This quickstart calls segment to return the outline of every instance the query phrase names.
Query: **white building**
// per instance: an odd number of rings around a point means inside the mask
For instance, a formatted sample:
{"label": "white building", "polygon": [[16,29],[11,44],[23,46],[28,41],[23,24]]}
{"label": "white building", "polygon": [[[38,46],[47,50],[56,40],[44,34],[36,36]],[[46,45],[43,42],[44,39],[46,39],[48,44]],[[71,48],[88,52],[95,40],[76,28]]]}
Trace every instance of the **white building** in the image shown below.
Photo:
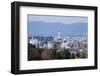
{"label": "white building", "polygon": [[29,43],[36,46],[37,48],[39,44],[39,41],[36,39],[30,39]]}
{"label": "white building", "polygon": [[68,46],[68,42],[63,43],[65,42],[61,43],[61,48],[66,48],[67,49],[71,47]]}
{"label": "white building", "polygon": [[43,47],[45,48],[48,48],[47,44],[45,42]]}
{"label": "white building", "polygon": [[42,42],[40,40],[39,42],[39,48],[44,48],[44,46]]}
{"label": "white building", "polygon": [[51,48],[53,48],[53,43],[49,42],[48,41],[48,46],[49,50]]}

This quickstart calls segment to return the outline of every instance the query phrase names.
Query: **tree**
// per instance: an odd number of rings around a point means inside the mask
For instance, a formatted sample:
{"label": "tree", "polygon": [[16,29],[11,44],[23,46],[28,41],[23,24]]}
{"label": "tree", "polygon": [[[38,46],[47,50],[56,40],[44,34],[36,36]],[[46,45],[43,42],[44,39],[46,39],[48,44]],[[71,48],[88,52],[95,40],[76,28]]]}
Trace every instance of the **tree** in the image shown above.
{"label": "tree", "polygon": [[58,50],[54,49],[51,48],[51,49],[48,50],[51,51],[51,56],[50,54],[51,58],[52,59],[56,59],[56,51]]}
{"label": "tree", "polygon": [[76,55],[77,58],[81,58],[81,56],[80,52],[77,52]]}
{"label": "tree", "polygon": [[36,48],[36,46],[29,43],[28,42],[28,47],[31,48]]}
{"label": "tree", "polygon": [[56,53],[56,58],[59,59],[64,59],[65,57],[64,53],[61,51]]}
{"label": "tree", "polygon": [[75,54],[73,53],[71,57],[73,59],[75,59]]}
{"label": "tree", "polygon": [[28,44],[28,60],[41,60],[42,59],[41,56],[42,49],[39,49],[34,46],[36,45]]}
{"label": "tree", "polygon": [[64,53],[65,59],[70,59],[71,58],[71,54],[69,50],[70,49],[64,49]]}
{"label": "tree", "polygon": [[82,56],[80,57],[84,58],[87,58],[87,52],[85,50],[83,53],[82,51]]}
{"label": "tree", "polygon": [[33,48],[29,48],[28,51],[28,60],[41,60],[41,54],[39,53],[37,49]]}
{"label": "tree", "polygon": [[44,47],[44,51],[42,53],[42,59],[44,60],[48,60],[52,59],[52,52],[53,54],[52,50],[45,48]]}

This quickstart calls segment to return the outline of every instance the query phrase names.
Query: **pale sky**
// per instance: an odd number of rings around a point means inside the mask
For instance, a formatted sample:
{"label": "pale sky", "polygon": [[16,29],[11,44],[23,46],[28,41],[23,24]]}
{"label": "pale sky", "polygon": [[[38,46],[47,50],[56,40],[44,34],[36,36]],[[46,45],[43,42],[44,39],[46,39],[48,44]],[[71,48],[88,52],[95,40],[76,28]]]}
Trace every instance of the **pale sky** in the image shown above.
{"label": "pale sky", "polygon": [[29,22],[32,21],[39,21],[46,22],[55,23],[59,23],[59,22],[64,24],[77,23],[79,22],[84,23],[88,23],[88,19],[87,21],[88,18],[86,17],[81,17],[77,16],[79,17],[75,16],[65,16],[67,17],[63,16],[46,16],[38,15],[40,16],[36,15],[38,16],[34,15],[30,15],[28,16],[29,20],[28,18]]}

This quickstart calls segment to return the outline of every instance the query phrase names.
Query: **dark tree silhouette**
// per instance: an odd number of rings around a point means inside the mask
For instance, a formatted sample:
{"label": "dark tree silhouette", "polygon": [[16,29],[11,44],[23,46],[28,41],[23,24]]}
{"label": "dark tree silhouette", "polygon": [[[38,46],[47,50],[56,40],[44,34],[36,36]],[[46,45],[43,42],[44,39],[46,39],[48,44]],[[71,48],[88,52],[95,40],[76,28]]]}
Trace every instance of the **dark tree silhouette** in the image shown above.
{"label": "dark tree silhouette", "polygon": [[71,56],[72,59],[75,59],[75,55],[74,52]]}

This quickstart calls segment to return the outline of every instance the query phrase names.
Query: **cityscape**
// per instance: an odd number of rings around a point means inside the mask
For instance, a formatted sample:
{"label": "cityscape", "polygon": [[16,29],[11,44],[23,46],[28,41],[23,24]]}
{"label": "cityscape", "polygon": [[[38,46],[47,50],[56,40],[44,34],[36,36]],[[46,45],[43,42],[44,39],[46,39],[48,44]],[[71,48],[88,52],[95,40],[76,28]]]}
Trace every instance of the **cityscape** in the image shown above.
{"label": "cityscape", "polygon": [[[35,25],[33,25],[33,22],[31,26],[32,26],[31,29],[29,29],[29,34],[28,34],[28,59],[30,62],[31,60],[55,60],[55,59],[84,59],[84,58],[88,58],[88,37],[87,34],[82,33],[80,34],[80,33],[77,34],[76,33],[75,34],[72,32],[72,34],[70,35],[67,34],[67,35],[65,35],[66,34],[66,31],[65,32],[63,32],[65,30],[60,27],[58,30],[55,31],[55,30],[52,29],[52,31],[51,30],[49,31],[50,28],[48,28],[48,30],[50,33],[48,33],[48,35],[46,33],[48,32],[45,29],[42,31],[42,33],[41,32],[40,33],[38,31],[35,31],[33,32],[33,30],[36,30],[34,28],[37,28],[35,27],[32,29],[33,26],[35,26]],[[45,23],[43,23],[41,25],[40,24],[37,24],[37,27],[39,25],[41,26],[43,24],[44,27]],[[84,31],[83,29],[85,28],[81,27],[82,29],[79,29],[82,30],[80,31],[81,32],[81,31]],[[55,33],[51,33],[53,30]],[[87,30],[85,30],[85,32],[87,33]],[[46,24],[48,27],[49,25],[47,25],[47,21]],[[82,26],[83,23],[81,24],[80,22],[81,26]],[[52,23],[52,25],[56,23]],[[32,30],[30,34],[30,30]],[[72,29],[70,29],[70,27],[69,28],[71,31]],[[67,28],[68,26],[66,28],[66,30],[67,30]],[[36,34],[38,32],[39,34]],[[35,22],[34,24],[36,24]],[[45,32],[44,34],[43,32]],[[86,26],[86,25],[83,25]],[[75,31],[77,32],[76,30]],[[57,23],[57,24],[59,24]],[[66,25],[64,24],[64,25]],[[45,18],[45,17],[44,17]],[[51,22],[50,23],[51,23]],[[30,25],[30,24],[29,24]],[[75,25],[75,24],[74,24]],[[78,25],[78,24],[77,24]],[[51,26],[51,25],[50,26]],[[46,27],[45,28],[46,28]],[[79,28],[79,27],[78,27]],[[42,28],[43,29],[43,28]],[[41,29],[40,29],[41,30]],[[44,31],[45,30],[45,31]],[[59,31],[60,30],[60,31]],[[74,31],[74,30],[73,30]],[[45,31],[46,31],[46,32]],[[51,31],[51,32],[50,32]],[[68,31],[67,31],[68,32]],[[79,31],[78,31],[79,32]],[[32,32],[33,32],[33,33]],[[41,33],[41,34],[40,33]],[[43,34],[42,33],[43,33]],[[51,33],[51,34],[50,33]],[[46,35],[45,34],[46,34]]]}

